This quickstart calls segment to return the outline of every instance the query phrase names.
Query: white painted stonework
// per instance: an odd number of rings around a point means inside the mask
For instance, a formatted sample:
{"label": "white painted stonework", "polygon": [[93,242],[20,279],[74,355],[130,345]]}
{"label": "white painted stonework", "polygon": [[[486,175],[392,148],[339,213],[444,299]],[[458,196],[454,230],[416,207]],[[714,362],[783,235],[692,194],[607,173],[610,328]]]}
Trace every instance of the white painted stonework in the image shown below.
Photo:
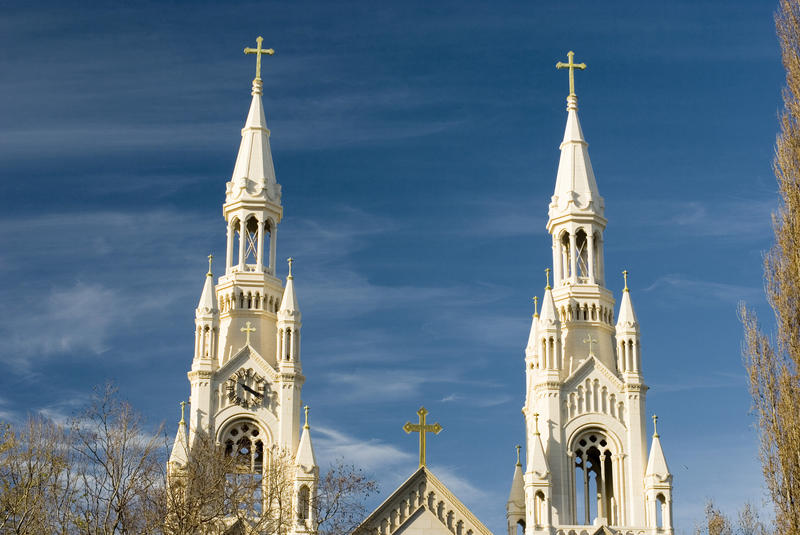
{"label": "white painted stonework", "polygon": [[552,288],[546,287],[540,315],[534,315],[525,354],[526,398],[523,410],[527,432],[527,467],[516,466],[506,510],[509,535],[523,529],[526,534],[589,535],[601,533],[672,535],[672,479],[656,433],[653,439],[648,460],[645,401],[647,389],[641,373],[639,327],[626,283],[615,323],[613,293],[605,287],[603,236],[605,228],[604,199],[600,196],[577,114],[577,96],[568,96],[567,118],[555,188],[549,208],[548,231],[552,238]]}
{"label": "white painted stonework", "polygon": [[215,284],[211,271],[207,274],[195,316],[195,349],[188,376],[191,386],[188,438],[185,425],[181,422],[170,462],[171,468],[180,467],[191,453],[192,436],[201,431],[210,434],[221,447],[236,449],[244,444],[251,453],[253,470],[265,470],[271,455],[283,449],[293,458],[295,496],[291,518],[298,519],[291,533],[311,533],[314,525],[313,510],[308,505],[316,494],[318,471],[308,426],[301,426],[302,407],[301,390],[305,379],[302,372],[300,337],[302,324],[291,268],[285,286],[275,275],[277,228],[282,216],[281,190],[275,176],[262,100],[262,83],[258,78],[253,82],[251,106],[242,133],[242,140],[231,180],[227,184],[223,214],[226,222],[227,243],[224,273]]}
{"label": "white painted stonework", "polygon": [[422,466],[413,474],[379,506],[362,523],[352,534],[356,535],[493,535],[471,512],[427,467]]}

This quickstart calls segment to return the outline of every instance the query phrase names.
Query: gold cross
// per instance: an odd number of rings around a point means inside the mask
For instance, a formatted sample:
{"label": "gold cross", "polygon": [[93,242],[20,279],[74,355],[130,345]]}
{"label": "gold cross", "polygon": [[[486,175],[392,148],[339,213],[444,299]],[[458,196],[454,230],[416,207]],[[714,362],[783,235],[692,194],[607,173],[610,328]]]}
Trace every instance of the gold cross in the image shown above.
{"label": "gold cross", "polygon": [[538,317],[538,296],[534,296],[533,299],[535,309],[534,316],[537,317]]}
{"label": "gold cross", "polygon": [[291,257],[290,256],[287,260],[289,268],[288,278],[292,278],[292,269],[293,263],[295,260]]}
{"label": "gold cross", "polygon": [[185,416],[184,418],[185,407],[188,403],[186,401],[182,401],[180,402],[181,410],[181,417],[180,424],[185,424]]}
{"label": "gold cross", "polygon": [[659,436],[657,432],[657,424],[658,416],[655,414],[653,414],[653,418],[652,416],[654,427],[654,437],[659,437]]}
{"label": "gold cross", "polygon": [[628,276],[628,272],[627,270],[623,270],[622,272],[624,279],[624,291],[629,291],[627,281]]}
{"label": "gold cross", "polygon": [[246,345],[250,345],[250,335],[251,333],[256,331],[256,329],[252,327],[251,328],[251,324],[248,320],[248,322],[246,322],[246,327],[241,328],[240,331],[246,333]]}
{"label": "gold cross", "polygon": [[419,467],[425,466],[426,462],[426,432],[432,432],[437,435],[443,428],[438,422],[432,425],[426,425],[426,416],[428,412],[423,405],[417,412],[419,419],[419,424],[412,424],[409,420],[403,427],[406,433],[416,432],[420,432],[419,447]]}
{"label": "gold cross", "polygon": [[516,464],[517,466],[521,466],[520,455],[521,445],[517,445],[515,446],[516,450],[517,461]]}
{"label": "gold cross", "polygon": [[583,340],[583,343],[588,343],[589,345],[589,356],[593,355],[593,353],[592,344],[597,342],[598,340],[592,338],[591,334],[587,336],[589,337],[588,338]]}
{"label": "gold cross", "polygon": [[578,69],[582,70],[586,69],[586,63],[581,63],[577,64],[573,62],[574,55],[574,51],[569,51],[567,55],[568,57],[568,63],[559,62],[555,65],[557,69],[568,68],[569,72],[570,96],[575,96],[574,83],[574,69]]}
{"label": "gold cross", "polygon": [[274,49],[262,49],[261,45],[262,45],[263,38],[260,36],[256,38],[257,44],[257,48],[251,48],[247,47],[243,50],[245,54],[256,54],[257,61],[256,66],[256,74],[255,78],[260,80],[261,58],[261,54],[274,55]]}
{"label": "gold cross", "polygon": [[208,265],[209,263],[208,275],[212,275],[212,264],[213,256],[214,255],[210,254],[208,256]]}
{"label": "gold cross", "polygon": [[310,429],[308,417],[310,408],[307,404],[305,407],[304,405],[305,418],[305,422],[304,429]]}
{"label": "gold cross", "polygon": [[546,274],[546,289],[551,289],[550,283],[549,279],[551,270],[550,268],[546,268],[545,270]]}

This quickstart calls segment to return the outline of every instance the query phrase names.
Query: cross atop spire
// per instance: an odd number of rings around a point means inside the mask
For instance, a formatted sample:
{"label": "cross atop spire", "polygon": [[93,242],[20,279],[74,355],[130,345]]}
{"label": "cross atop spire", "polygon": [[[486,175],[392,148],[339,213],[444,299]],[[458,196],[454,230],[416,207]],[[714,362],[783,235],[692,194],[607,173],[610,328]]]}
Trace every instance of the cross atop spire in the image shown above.
{"label": "cross atop spire", "polygon": [[263,38],[260,36],[256,38],[257,48],[252,48],[248,47],[244,48],[244,52],[246,55],[251,54],[256,54],[256,71],[255,80],[261,80],[260,71],[261,73],[261,55],[264,54],[270,55],[274,55],[274,49],[262,49]]}
{"label": "cross atop spire", "polygon": [[535,312],[534,310],[534,316],[537,317],[539,316],[538,311],[538,296],[534,296],[533,299]]}
{"label": "cross atop spire", "polygon": [[550,282],[550,274],[551,270],[550,268],[546,268],[545,270],[546,276],[546,289],[551,289]]}
{"label": "cross atop spire", "polygon": [[653,419],[654,429],[654,437],[659,437],[657,430],[657,424],[658,416],[655,414],[653,414],[652,419]]}
{"label": "cross atop spire", "polygon": [[420,432],[419,445],[419,466],[421,467],[426,465],[426,432],[432,432],[437,435],[443,428],[438,422],[432,425],[427,425],[426,422],[427,409],[423,406],[417,412],[419,419],[419,424],[413,424],[409,421],[403,426],[403,430],[407,433],[416,432]]}
{"label": "cross atop spire", "polygon": [[209,276],[213,276],[212,271],[212,264],[213,256],[214,255],[210,254],[208,256],[208,262],[209,268],[208,266],[208,271],[207,275]]}
{"label": "cross atop spire", "polygon": [[627,282],[628,276],[628,272],[627,270],[623,270],[622,272],[624,279],[624,291],[629,291],[628,284],[628,280]]}
{"label": "cross atop spire", "polygon": [[180,424],[185,424],[185,406],[189,403],[185,401],[181,401],[180,403],[181,409],[181,419],[179,423]]}
{"label": "cross atop spire", "polygon": [[308,419],[310,408],[307,404],[304,408],[305,416],[305,420],[304,429],[308,429],[310,428],[309,423],[309,419]]}
{"label": "cross atop spire", "polygon": [[587,68],[586,63],[581,63],[577,64],[573,62],[574,54],[573,50],[567,53],[568,59],[568,63],[559,62],[555,65],[557,69],[568,68],[569,70],[569,82],[570,90],[569,97],[576,97],[575,91],[574,84],[574,70],[577,69],[583,70]]}
{"label": "cross atop spire", "polygon": [[517,445],[515,446],[516,450],[516,464],[517,466],[521,466],[520,453],[521,449],[521,445]]}
{"label": "cross atop spire", "polygon": [[292,270],[294,259],[293,257],[289,257],[287,260],[288,266],[288,278],[293,278]]}

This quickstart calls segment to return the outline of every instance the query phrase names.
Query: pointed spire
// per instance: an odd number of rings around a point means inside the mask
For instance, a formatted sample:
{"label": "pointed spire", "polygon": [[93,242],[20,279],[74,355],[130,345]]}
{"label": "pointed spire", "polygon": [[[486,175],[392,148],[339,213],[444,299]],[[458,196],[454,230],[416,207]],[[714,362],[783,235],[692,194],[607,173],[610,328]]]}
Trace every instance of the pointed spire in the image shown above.
{"label": "pointed spire", "polygon": [[298,447],[296,458],[296,466],[302,468],[305,472],[309,472],[317,466],[316,460],[310,435],[310,427],[308,423],[308,418],[309,406],[304,407],[306,419]]}
{"label": "pointed spire", "polygon": [[203,288],[196,312],[197,315],[204,314],[210,314],[217,311],[217,305],[216,294],[214,288],[214,278],[211,270],[213,255],[209,255],[209,269],[206,275]]}
{"label": "pointed spire", "polygon": [[646,472],[645,476],[655,476],[663,481],[671,477],[671,476],[660,442],[660,438],[656,428],[657,416],[653,415],[654,426],[654,430]]}
{"label": "pointed spire", "polygon": [[525,500],[524,479],[520,457],[520,452],[521,446],[517,445],[516,447],[517,453],[517,462],[515,466],[511,487],[507,504],[507,512],[524,512]]}
{"label": "pointed spire", "polygon": [[174,466],[179,468],[185,466],[188,461],[188,452],[187,433],[184,413],[187,402],[183,401],[180,403],[181,407],[181,419],[179,422],[178,429],[169,460],[169,463]]}
{"label": "pointed spire", "polygon": [[558,68],[570,68],[570,94],[567,98],[567,107],[568,115],[563,139],[560,148],[561,153],[555,189],[550,206],[548,227],[553,220],[568,213],[590,211],[603,218],[604,212],[604,201],[599,192],[588,153],[588,145],[584,137],[577,112],[578,108],[572,77],[574,68],[585,68],[585,64],[574,64],[570,53],[569,63],[558,63]]}
{"label": "pointed spire", "polygon": [[527,472],[533,472],[535,476],[541,479],[547,478],[549,474],[549,467],[539,431],[538,426],[539,413],[534,413],[534,432],[531,441],[531,450],[529,453]]}
{"label": "pointed spire", "polygon": [[537,347],[538,335],[538,329],[537,329],[539,317],[538,310],[538,296],[533,297],[534,305],[534,312],[529,333],[529,336],[526,347],[526,356],[531,356]]}
{"label": "pointed spire", "polygon": [[618,314],[617,325],[618,328],[630,328],[634,329],[638,328],[638,322],[632,303],[629,289],[627,284],[628,274],[626,269],[623,273],[625,284]]}
{"label": "pointed spire", "polygon": [[558,316],[556,312],[556,307],[552,293],[552,289],[548,286],[544,292],[541,314],[539,320],[541,322],[558,323]]}
{"label": "pointed spire", "polygon": [[280,189],[277,184],[269,140],[270,132],[267,125],[262,100],[263,84],[260,78],[253,79],[251,106],[244,127],[241,132],[242,138],[234,169],[229,186],[229,197],[237,198],[245,191],[257,197],[263,197],[264,192],[272,200],[278,202],[280,195]]}
{"label": "pointed spire", "polygon": [[292,266],[294,259],[290,257],[287,261],[289,265],[289,273],[287,277],[286,285],[279,311],[279,313],[286,313],[299,317],[299,308],[294,287],[292,271]]}

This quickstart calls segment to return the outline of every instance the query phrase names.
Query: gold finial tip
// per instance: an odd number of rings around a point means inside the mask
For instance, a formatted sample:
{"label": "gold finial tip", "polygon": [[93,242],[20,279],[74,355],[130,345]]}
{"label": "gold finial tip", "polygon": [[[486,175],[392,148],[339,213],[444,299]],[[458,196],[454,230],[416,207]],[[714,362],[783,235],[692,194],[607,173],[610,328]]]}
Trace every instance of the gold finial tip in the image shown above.
{"label": "gold finial tip", "polygon": [[517,466],[521,466],[520,456],[521,444],[520,446],[519,444],[515,446],[517,459],[516,460],[516,464]]}
{"label": "gold finial tip", "polygon": [[292,257],[288,257],[290,258],[287,258],[288,268],[288,278],[293,278],[292,268],[293,266],[293,262],[296,260]]}
{"label": "gold finial tip", "polygon": [[304,429],[310,429],[309,422],[309,414],[310,408],[307,404],[304,407],[305,416],[305,420]]}
{"label": "gold finial tip", "polygon": [[622,272],[624,280],[624,291],[629,291],[628,284],[628,272],[627,270],[623,270]]}
{"label": "gold finial tip", "polygon": [[655,414],[653,414],[652,419],[653,419],[654,431],[654,437],[659,437],[657,430],[657,424],[658,416]]}
{"label": "gold finial tip", "polygon": [[208,257],[208,270],[207,275],[209,276],[213,276],[212,269],[213,254],[209,254]]}

